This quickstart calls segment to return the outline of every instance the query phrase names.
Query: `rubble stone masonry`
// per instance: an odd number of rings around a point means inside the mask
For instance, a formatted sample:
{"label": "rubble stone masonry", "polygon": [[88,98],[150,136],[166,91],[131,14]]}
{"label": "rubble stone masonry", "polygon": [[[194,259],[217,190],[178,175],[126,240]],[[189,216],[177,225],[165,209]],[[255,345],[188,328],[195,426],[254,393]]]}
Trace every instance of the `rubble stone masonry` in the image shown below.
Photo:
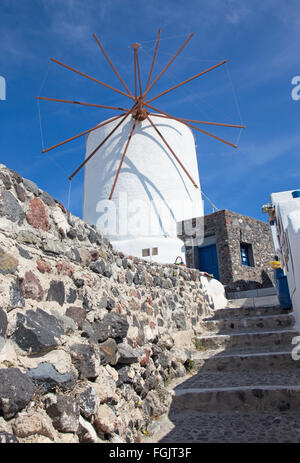
{"label": "rubble stone masonry", "polygon": [[201,284],[199,271],[179,266],[155,264],[117,252],[96,228],[74,216],[33,182],[22,178],[15,172],[1,165],[0,170],[0,442],[137,442],[153,418],[166,412],[171,399],[164,386],[171,379],[185,375],[193,336],[199,332],[201,319],[213,312],[213,303]]}

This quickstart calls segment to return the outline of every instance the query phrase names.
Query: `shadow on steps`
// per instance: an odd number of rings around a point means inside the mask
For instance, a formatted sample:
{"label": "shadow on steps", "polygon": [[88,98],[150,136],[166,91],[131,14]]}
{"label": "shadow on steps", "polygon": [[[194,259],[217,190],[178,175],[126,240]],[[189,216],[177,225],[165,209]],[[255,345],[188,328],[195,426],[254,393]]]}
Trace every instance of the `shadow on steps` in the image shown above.
{"label": "shadow on steps", "polygon": [[[168,416],[160,420],[160,429],[153,434],[150,442],[173,443],[216,442],[300,442],[300,362],[293,359],[291,350],[295,347],[291,340],[300,333],[293,329],[293,318],[291,314],[276,307],[270,307],[252,312],[235,307],[236,312],[231,308],[224,309],[222,316],[218,313],[213,319],[204,323],[215,322],[213,330],[199,336],[197,345],[201,350],[194,352],[190,363],[197,372],[187,379],[175,381],[174,394]],[[228,323],[233,323],[234,327],[230,330]]]}

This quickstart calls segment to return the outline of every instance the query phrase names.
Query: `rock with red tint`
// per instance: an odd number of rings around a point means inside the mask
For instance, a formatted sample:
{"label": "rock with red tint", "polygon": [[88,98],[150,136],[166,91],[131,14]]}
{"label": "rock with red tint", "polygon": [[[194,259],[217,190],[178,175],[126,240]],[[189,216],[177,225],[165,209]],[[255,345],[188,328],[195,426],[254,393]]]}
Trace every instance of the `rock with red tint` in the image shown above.
{"label": "rock with red tint", "polygon": [[140,366],[147,366],[149,364],[150,358],[150,350],[146,349],[144,349],[144,355],[141,357],[140,362]]}
{"label": "rock with red tint", "polygon": [[23,280],[20,285],[20,287],[22,294],[25,299],[28,298],[40,301],[43,299],[44,292],[40,283],[39,279],[30,271],[29,271],[25,273],[25,276]]}
{"label": "rock with red tint", "polygon": [[50,263],[43,261],[45,260],[38,259],[36,263],[37,263],[37,269],[42,273],[50,273],[51,271],[51,267]]}
{"label": "rock with red tint", "polygon": [[120,304],[117,304],[116,307],[116,312],[120,314],[121,312],[122,314],[122,309]]}
{"label": "rock with red tint", "polygon": [[64,275],[71,277],[73,275],[74,271],[73,267],[67,262],[65,261],[59,261],[56,266],[58,273]]}
{"label": "rock with red tint", "polygon": [[60,208],[64,214],[65,213],[67,212],[64,206],[59,202],[57,203]]}
{"label": "rock with red tint", "polygon": [[146,298],[146,302],[152,306],[153,304],[153,300],[151,296],[149,296]]}
{"label": "rock with red tint", "polygon": [[77,325],[79,329],[82,329],[82,326],[84,321],[86,317],[86,311],[82,307],[70,306],[72,307],[68,307],[66,311],[66,315],[72,319]]}
{"label": "rock with red tint", "polygon": [[29,210],[29,211],[26,216],[27,221],[32,227],[46,231],[50,230],[50,226],[48,216],[44,205],[40,198],[36,197],[30,201]]}

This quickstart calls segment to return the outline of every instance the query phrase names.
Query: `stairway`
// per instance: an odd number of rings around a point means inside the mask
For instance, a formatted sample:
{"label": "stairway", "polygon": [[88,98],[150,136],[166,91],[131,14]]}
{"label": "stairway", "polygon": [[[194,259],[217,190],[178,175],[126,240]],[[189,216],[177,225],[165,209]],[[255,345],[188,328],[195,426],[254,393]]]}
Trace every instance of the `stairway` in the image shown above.
{"label": "stairway", "polygon": [[291,343],[295,336],[299,336],[299,332],[294,329],[294,318],[291,312],[281,309],[277,306],[259,307],[232,300],[225,309],[217,310],[212,318],[203,320],[201,336],[198,336],[196,343],[198,350],[194,352],[192,358],[197,373],[174,387],[174,396],[168,417],[163,426],[165,433],[158,436],[160,442],[181,442],[185,443],[200,442],[300,442],[300,361],[292,360],[291,351],[296,346]]}

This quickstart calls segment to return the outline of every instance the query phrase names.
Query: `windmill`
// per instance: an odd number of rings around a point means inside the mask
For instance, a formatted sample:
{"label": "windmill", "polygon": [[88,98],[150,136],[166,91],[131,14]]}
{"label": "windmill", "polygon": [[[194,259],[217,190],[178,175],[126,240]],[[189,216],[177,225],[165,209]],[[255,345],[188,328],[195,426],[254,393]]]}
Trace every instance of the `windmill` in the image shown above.
{"label": "windmill", "polygon": [[[149,75],[145,87],[142,87],[138,42],[132,45],[134,69],[134,92],[130,90],[113,64],[96,35],[92,35],[100,49],[124,88],[120,90],[53,58],[50,59],[57,64],[128,98],[132,102],[127,108],[38,96],[38,100],[43,100],[108,109],[121,113],[84,131],[43,150],[43,154],[88,134],[86,158],[69,177],[70,182],[80,170],[85,166],[84,219],[103,227],[105,222],[97,223],[97,214],[105,212],[99,206],[99,202],[116,200],[116,190],[119,199],[121,191],[128,193],[131,201],[141,198],[152,202],[149,207],[154,213],[159,230],[153,233],[137,231],[133,232],[124,231],[126,225],[118,223],[123,232],[112,230],[106,232],[117,248],[127,253],[150,258],[154,254],[154,260],[173,262],[178,255],[184,258],[181,241],[177,239],[176,222],[191,217],[191,213],[179,211],[181,206],[171,206],[169,202],[176,199],[196,204],[196,216],[203,215],[198,169],[192,129],[234,148],[236,145],[197,126],[214,126],[244,128],[243,125],[188,119],[174,116],[153,105],[155,100],[200,77],[225,64],[226,59],[214,65],[152,97],[147,96],[194,35],[190,34],[178,50],[156,77],[152,79],[160,40],[161,30],[159,30]],[[165,211],[159,213],[156,199],[167,203]],[[119,219],[122,214],[122,206],[118,203],[116,213]],[[140,212],[140,221],[144,222],[146,209]],[[166,215],[166,210],[172,225],[163,223]],[[166,240],[161,238],[169,238],[168,246]],[[124,218],[124,222],[128,221],[128,217]]]}

